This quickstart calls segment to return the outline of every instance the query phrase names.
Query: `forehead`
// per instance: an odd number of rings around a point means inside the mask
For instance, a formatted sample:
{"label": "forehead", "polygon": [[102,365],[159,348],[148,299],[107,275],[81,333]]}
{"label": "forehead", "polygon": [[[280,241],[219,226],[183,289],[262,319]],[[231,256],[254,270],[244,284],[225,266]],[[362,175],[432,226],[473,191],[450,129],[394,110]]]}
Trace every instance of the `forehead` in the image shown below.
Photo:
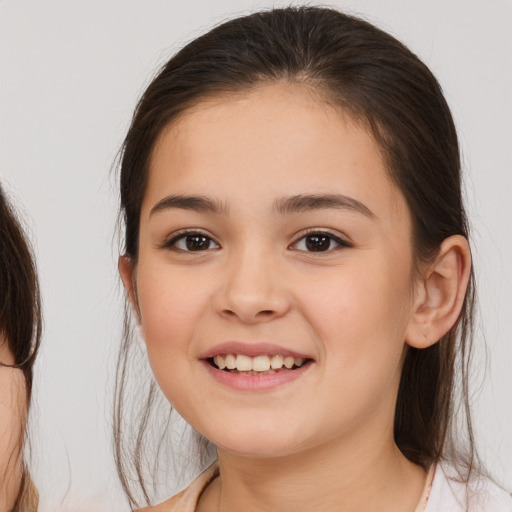
{"label": "forehead", "polygon": [[245,93],[226,94],[200,102],[163,130],[153,150],[145,203],[154,203],[161,196],[172,193],[197,193],[230,197],[238,192],[253,197],[260,192],[269,199],[277,195],[332,192],[358,196],[358,199],[396,208],[405,205],[402,195],[389,176],[380,147],[366,129],[347,113],[323,100],[304,86],[289,84],[262,85]]}

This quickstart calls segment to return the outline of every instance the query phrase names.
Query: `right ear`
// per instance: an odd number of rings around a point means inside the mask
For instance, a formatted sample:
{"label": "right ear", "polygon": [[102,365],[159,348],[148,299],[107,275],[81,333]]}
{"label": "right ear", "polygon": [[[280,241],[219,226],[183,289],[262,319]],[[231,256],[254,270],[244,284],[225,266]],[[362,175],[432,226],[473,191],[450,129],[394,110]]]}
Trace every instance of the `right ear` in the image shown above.
{"label": "right ear", "polygon": [[139,309],[136,289],[135,270],[135,265],[132,259],[126,255],[119,256],[118,264],[118,268],[122,282],[130,303],[132,309],[135,314],[138,324],[140,324],[140,313]]}

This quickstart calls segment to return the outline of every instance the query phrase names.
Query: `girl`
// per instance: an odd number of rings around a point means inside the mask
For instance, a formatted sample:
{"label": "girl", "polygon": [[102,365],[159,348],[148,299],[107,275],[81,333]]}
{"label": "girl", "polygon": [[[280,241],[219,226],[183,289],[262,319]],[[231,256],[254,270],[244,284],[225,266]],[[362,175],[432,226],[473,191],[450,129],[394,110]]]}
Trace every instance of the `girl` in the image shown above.
{"label": "girl", "polygon": [[[467,387],[474,295],[467,222],[461,196],[458,141],[452,118],[437,81],[423,63],[394,38],[365,22],[330,9],[302,7],[273,10],[229,21],[189,44],[168,62],[141,98],[124,144],[121,165],[121,204],[126,244],[118,265],[157,383],[173,407],[217,449],[217,460],[182,493],[148,511],[384,511],[512,510],[512,497],[479,474],[473,446]],[[132,505],[137,505],[126,471],[122,441],[124,387],[121,379],[116,404],[117,461],[121,479]],[[136,472],[149,505],[141,462],[149,415],[145,412],[136,441]],[[131,348],[128,321],[118,375],[123,379]],[[465,421],[455,421],[455,388],[460,386]]]}
{"label": "girl", "polygon": [[40,300],[35,265],[27,241],[10,205],[0,187],[0,511],[32,512],[37,510],[38,494],[29,476],[23,457],[23,443],[26,432],[26,424],[32,391],[33,367],[40,341],[41,328]]}

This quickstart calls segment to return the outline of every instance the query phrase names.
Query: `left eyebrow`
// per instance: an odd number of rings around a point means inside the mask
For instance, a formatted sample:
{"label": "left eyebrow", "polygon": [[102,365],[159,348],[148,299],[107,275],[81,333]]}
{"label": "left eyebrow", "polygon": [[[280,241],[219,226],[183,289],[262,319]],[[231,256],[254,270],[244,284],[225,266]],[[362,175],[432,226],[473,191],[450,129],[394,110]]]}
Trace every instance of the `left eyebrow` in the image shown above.
{"label": "left eyebrow", "polygon": [[221,202],[212,198],[204,196],[194,196],[172,195],[164,198],[157,203],[150,211],[150,216],[156,213],[169,209],[180,209],[191,210],[199,212],[205,212],[218,214],[227,212],[227,207]]}
{"label": "left eyebrow", "polygon": [[344,209],[358,212],[372,219],[376,218],[375,214],[365,205],[356,199],[340,194],[323,194],[319,195],[296,195],[279,199],[274,204],[274,210],[280,214],[297,213],[326,209]]}

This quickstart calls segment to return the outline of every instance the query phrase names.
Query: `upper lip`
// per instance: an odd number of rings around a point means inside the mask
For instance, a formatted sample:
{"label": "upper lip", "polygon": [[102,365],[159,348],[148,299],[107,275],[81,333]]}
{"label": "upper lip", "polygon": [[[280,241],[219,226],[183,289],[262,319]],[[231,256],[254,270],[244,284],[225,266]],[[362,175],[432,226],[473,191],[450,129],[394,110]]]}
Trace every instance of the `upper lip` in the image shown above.
{"label": "upper lip", "polygon": [[214,346],[199,355],[199,359],[208,359],[223,354],[236,354],[245,355],[250,357],[254,357],[262,355],[279,355],[285,357],[289,356],[295,358],[312,359],[312,357],[306,354],[271,343],[251,343],[236,341],[229,341]]}

